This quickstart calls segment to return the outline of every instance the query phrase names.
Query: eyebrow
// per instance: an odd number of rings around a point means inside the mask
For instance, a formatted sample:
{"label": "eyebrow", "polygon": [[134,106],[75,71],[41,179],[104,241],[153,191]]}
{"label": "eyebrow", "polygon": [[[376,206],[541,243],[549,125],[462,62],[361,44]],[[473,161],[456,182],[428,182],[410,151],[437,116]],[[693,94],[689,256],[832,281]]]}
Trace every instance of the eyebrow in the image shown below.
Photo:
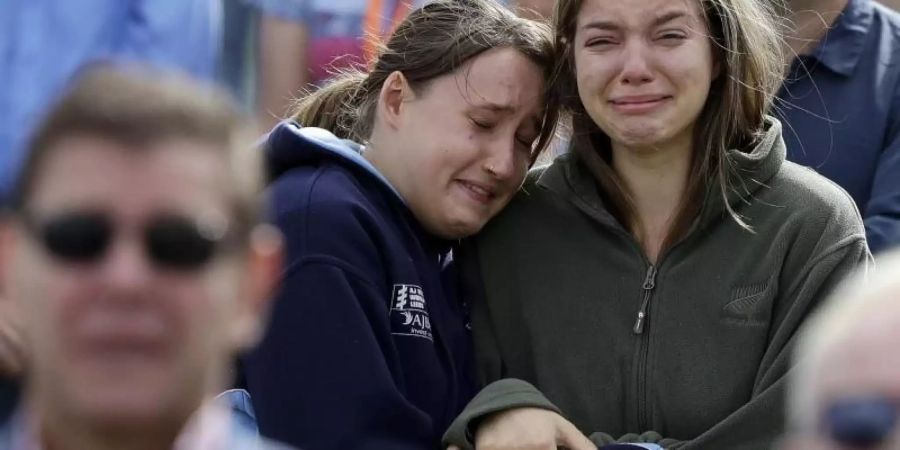
{"label": "eyebrow", "polygon": [[485,109],[496,112],[503,113],[507,113],[512,112],[516,109],[512,105],[506,104],[497,103],[489,101],[485,101],[472,105],[476,108],[481,109]]}
{"label": "eyebrow", "polygon": [[653,22],[653,27],[658,26],[683,17],[687,17],[687,14],[683,11],[671,11],[658,16]]}
{"label": "eyebrow", "polygon": [[[600,20],[596,20],[588,23],[582,26],[582,30],[589,29],[594,29],[610,31],[616,31],[621,29],[621,27],[612,21]],[[683,11],[671,11],[658,16],[653,22],[651,26],[656,27],[669,22],[683,17],[687,17],[687,14]]]}

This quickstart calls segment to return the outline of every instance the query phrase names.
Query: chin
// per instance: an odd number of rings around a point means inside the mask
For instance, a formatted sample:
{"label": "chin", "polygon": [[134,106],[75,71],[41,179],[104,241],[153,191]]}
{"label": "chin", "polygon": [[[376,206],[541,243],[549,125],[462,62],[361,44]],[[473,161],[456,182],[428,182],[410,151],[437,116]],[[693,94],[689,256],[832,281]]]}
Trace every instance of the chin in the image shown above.
{"label": "chin", "polygon": [[452,240],[465,238],[473,235],[477,233],[482,229],[486,222],[486,220],[454,220],[452,221],[448,221],[447,226],[443,228],[439,234],[440,237]]}
{"label": "chin", "polygon": [[145,387],[126,389],[110,389],[102,392],[88,391],[81,393],[80,399],[75,399],[77,405],[74,409],[78,411],[81,416],[93,423],[103,426],[116,428],[151,424],[168,420],[167,418],[174,416],[174,408],[164,400],[165,396]]}
{"label": "chin", "polygon": [[632,147],[641,146],[639,147],[653,146],[665,140],[665,131],[658,126],[647,124],[648,125],[628,126],[619,128],[615,134],[611,136],[612,140],[627,146]]}
{"label": "chin", "polygon": [[[170,375],[174,369],[169,366],[139,365],[123,370],[116,371],[107,366],[90,367],[85,370],[74,370],[68,381],[71,401],[88,416],[93,417],[102,422],[121,422],[130,423],[159,420],[172,413],[175,405],[179,400],[175,396],[178,391],[176,378]],[[184,388],[181,395],[186,397],[189,392]]]}

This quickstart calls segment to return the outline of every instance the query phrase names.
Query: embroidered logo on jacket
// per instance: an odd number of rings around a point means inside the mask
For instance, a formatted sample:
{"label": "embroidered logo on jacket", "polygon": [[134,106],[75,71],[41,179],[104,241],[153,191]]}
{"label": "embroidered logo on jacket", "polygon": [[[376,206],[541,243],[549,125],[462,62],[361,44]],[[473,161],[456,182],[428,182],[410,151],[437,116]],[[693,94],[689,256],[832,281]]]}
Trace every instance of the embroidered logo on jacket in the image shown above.
{"label": "embroidered logo on jacket", "polygon": [[429,340],[433,340],[430,320],[423,291],[420,286],[405,284],[394,284],[391,300],[392,335],[421,337]]}

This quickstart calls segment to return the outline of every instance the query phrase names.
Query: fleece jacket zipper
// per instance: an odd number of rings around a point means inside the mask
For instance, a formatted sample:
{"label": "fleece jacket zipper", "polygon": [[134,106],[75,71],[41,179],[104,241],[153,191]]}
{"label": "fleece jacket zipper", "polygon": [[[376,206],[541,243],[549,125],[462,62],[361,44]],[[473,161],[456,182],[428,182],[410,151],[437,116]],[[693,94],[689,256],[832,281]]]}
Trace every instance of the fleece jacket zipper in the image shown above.
{"label": "fleece jacket zipper", "polygon": [[638,392],[637,405],[638,423],[641,430],[646,429],[648,420],[646,416],[648,408],[647,391],[648,380],[647,379],[647,371],[649,348],[649,336],[643,336],[649,320],[649,315],[651,310],[650,303],[656,284],[657,269],[654,265],[650,265],[647,270],[642,287],[642,299],[633,328],[633,332],[638,335],[639,341],[639,353],[637,371],[637,386]]}

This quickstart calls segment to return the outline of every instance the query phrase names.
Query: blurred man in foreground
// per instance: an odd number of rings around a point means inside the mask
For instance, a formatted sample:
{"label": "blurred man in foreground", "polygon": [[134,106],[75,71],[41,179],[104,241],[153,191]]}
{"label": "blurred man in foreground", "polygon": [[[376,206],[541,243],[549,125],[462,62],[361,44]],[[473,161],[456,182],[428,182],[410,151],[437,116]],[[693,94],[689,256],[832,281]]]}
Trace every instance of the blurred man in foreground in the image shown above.
{"label": "blurred man in foreground", "polygon": [[3,301],[15,301],[28,354],[24,392],[18,410],[0,433],[0,448],[74,450],[265,449],[271,446],[233,424],[227,410],[210,400],[229,383],[228,372],[234,352],[252,343],[259,331],[267,297],[280,270],[278,233],[257,225],[257,190],[260,168],[244,137],[245,124],[228,101],[200,86],[162,74],[137,74],[98,69],[78,80],[36,133],[7,218],[0,224],[0,270]]}
{"label": "blurred man in foreground", "polygon": [[900,346],[900,253],[894,253],[877,260],[877,271],[867,282],[862,274],[836,293],[832,300],[810,324],[801,339],[797,355],[799,362],[791,387],[790,419],[794,435],[789,438],[787,448],[791,450],[870,449],[900,449],[900,354],[897,350]]}

